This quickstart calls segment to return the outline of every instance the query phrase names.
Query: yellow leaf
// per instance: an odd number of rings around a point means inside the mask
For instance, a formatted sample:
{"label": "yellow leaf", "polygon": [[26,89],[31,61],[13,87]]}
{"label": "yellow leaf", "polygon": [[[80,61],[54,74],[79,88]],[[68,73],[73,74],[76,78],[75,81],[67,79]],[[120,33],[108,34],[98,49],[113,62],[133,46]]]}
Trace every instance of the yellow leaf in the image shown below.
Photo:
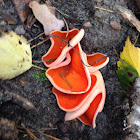
{"label": "yellow leaf", "polygon": [[135,69],[136,69],[140,77],[140,48],[134,46],[131,42],[129,38],[130,37],[128,37],[125,43],[125,48],[124,46],[123,51],[120,55],[121,60],[117,62],[118,67],[122,67],[124,65],[126,66],[127,64],[130,65]]}
{"label": "yellow leaf", "polygon": [[7,33],[3,33],[2,37],[0,37],[0,79],[4,79],[3,80],[7,79],[11,79],[21,74],[26,71],[32,67],[32,56],[30,46],[27,42],[25,38],[21,36],[20,36],[15,33],[11,31],[12,32]]}

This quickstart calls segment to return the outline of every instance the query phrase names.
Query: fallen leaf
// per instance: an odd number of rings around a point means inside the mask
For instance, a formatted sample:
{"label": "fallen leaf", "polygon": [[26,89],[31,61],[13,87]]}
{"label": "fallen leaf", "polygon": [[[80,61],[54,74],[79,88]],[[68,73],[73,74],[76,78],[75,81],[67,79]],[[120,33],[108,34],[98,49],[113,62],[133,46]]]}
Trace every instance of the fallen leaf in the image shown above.
{"label": "fallen leaf", "polygon": [[125,48],[124,46],[123,51],[120,55],[120,59],[117,63],[118,68],[116,72],[120,81],[121,86],[126,89],[127,89],[132,86],[130,85],[135,79],[136,78],[140,76],[140,48],[136,47],[130,42],[129,37],[128,37],[125,43]]}
{"label": "fallen leaf", "polygon": [[6,80],[7,79],[11,79],[23,73],[32,67],[32,56],[30,46],[31,45],[27,44],[27,40],[22,36],[17,35],[15,32],[11,31],[8,33],[3,33],[3,34],[0,38],[0,72],[0,79]]}
{"label": "fallen leaf", "polygon": [[[15,8],[17,12],[22,23],[26,26],[31,27],[35,21],[35,20],[34,16],[32,19],[33,14],[32,14],[30,9],[28,5],[29,5],[29,3],[33,0],[13,0],[11,1],[15,4]],[[37,1],[39,2],[40,0]]]}
{"label": "fallen leaf", "polygon": [[40,4],[36,1],[31,1],[29,5],[29,6],[32,10],[36,18],[44,27],[44,31],[46,35],[48,35],[54,30],[60,30],[64,27],[64,23],[63,20],[60,20],[55,17],[55,11],[54,7],[51,7],[48,3],[46,4]]}

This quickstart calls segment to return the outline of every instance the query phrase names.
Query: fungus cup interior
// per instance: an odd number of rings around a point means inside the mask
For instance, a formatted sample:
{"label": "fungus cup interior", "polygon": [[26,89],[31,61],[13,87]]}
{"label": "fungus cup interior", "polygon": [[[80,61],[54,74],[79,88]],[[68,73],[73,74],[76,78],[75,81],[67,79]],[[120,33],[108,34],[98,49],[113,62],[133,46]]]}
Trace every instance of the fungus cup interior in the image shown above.
{"label": "fungus cup interior", "polygon": [[93,53],[95,54],[87,55],[87,58],[88,64],[95,67],[96,66],[98,66],[104,63],[107,59],[108,58],[104,56],[106,55],[99,53]]}
{"label": "fungus cup interior", "polygon": [[[55,88],[62,92],[67,93],[76,93],[76,94],[85,92],[90,89],[91,84],[91,80],[90,75],[88,70],[83,64],[81,60],[83,58],[82,56],[80,43],[75,46],[75,50],[73,49],[70,50],[69,53],[71,57],[71,60],[69,64],[67,65],[65,65],[65,61],[64,63],[63,61],[64,65],[65,66],[61,66],[60,68],[59,64],[57,67],[48,69],[46,72],[46,75],[51,82]],[[79,58],[80,55],[81,59]],[[78,55],[79,53],[79,56]]]}
{"label": "fungus cup interior", "polygon": [[61,92],[55,88],[53,86],[53,92],[56,96],[57,100],[57,102],[60,108],[65,111],[71,111],[75,110],[81,106],[86,99],[89,94],[91,91],[92,90],[94,89],[97,79],[97,78],[93,73],[91,76],[91,85],[90,89],[86,92],[82,94],[68,94]]}
{"label": "fungus cup interior", "polygon": [[99,93],[94,99],[90,105],[90,106],[84,114],[78,117],[84,124],[92,126],[94,129],[95,125],[95,121],[98,111],[99,106],[102,99],[102,93]]}
{"label": "fungus cup interior", "polygon": [[[87,125],[91,125],[94,129],[95,125],[95,120],[98,113],[102,111],[104,105],[105,99],[105,87],[103,79],[101,74],[98,70],[103,67],[108,63],[109,59],[106,55],[100,53],[96,53],[89,55],[83,52],[79,43],[82,38],[84,34],[84,30],[73,29],[69,32],[67,37],[67,32],[63,31],[55,31],[51,33],[51,47],[47,53],[43,56],[42,60],[52,60],[44,63],[46,66],[51,67],[46,71],[46,75],[54,87],[53,88],[53,92],[57,98],[57,102],[59,106],[62,110],[66,111],[65,120],[71,120],[77,118]],[[72,44],[73,48],[66,43],[70,41],[70,44]]]}
{"label": "fungus cup interior", "polygon": [[50,34],[51,38],[50,36],[51,43],[52,43],[50,48],[47,53],[48,54],[45,54],[42,58],[43,61],[47,60],[51,60],[47,62],[44,62],[44,64],[50,65],[52,63],[58,58],[64,48],[67,44],[66,42],[69,42],[79,31],[78,29],[74,29],[70,31],[69,32],[67,37],[67,31],[54,31]]}

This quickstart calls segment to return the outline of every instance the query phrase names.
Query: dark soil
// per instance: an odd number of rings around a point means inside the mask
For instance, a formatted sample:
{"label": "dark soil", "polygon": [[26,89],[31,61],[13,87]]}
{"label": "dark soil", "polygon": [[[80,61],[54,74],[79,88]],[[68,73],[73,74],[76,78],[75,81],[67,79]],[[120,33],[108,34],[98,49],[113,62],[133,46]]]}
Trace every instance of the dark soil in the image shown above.
{"label": "dark soil", "polygon": [[[0,96],[0,117],[9,119],[15,122],[22,123],[29,129],[33,129],[39,131],[40,128],[53,128],[44,132],[53,136],[63,140],[122,140],[125,135],[125,131],[122,130],[125,126],[124,121],[125,117],[122,108],[124,91],[121,87],[115,72],[117,68],[116,63],[120,57],[116,54],[119,54],[123,47],[127,36],[130,36],[131,41],[134,42],[138,33],[137,30],[124,20],[119,14],[117,8],[117,4],[125,7],[127,6],[136,13],[136,9],[134,3],[130,1],[116,0],[78,0],[80,1],[72,0],[56,0],[56,2],[52,1],[52,5],[59,9],[61,11],[70,17],[65,17],[70,29],[76,28],[81,29],[81,27],[85,29],[85,35],[81,42],[81,45],[84,51],[89,54],[95,52],[99,52],[107,54],[110,58],[110,61],[108,65],[104,67],[101,71],[103,75],[106,87],[106,102],[104,108],[102,112],[98,114],[96,122],[96,128],[94,129],[91,127],[83,125],[80,121],[76,120],[64,122],[64,118],[65,112],[61,111],[57,105],[55,96],[52,93],[52,86],[49,81],[41,82],[40,80],[33,77],[36,73],[41,73],[42,71],[32,68],[28,71],[12,80],[0,81],[0,92],[2,93],[6,90],[16,93],[30,100],[35,106],[35,111],[26,110],[18,105],[11,102],[11,97],[2,97],[3,95]],[[9,24],[0,16],[0,31],[8,31],[12,30],[23,36],[29,40],[30,39],[36,36],[43,31],[43,27],[39,22],[35,22],[31,29],[25,29],[20,20],[14,8],[14,6],[10,0],[5,1],[5,8],[0,1],[0,11],[8,13],[16,19],[16,24],[13,25]],[[50,46],[50,42],[48,41],[32,50],[35,54],[32,60],[41,60],[42,55],[46,53]],[[122,26],[120,31],[115,30],[110,27],[110,21],[115,21]],[[19,140],[28,140],[32,139],[28,136],[23,135],[27,133],[19,133]],[[109,12],[93,8],[97,6],[107,9],[115,11],[114,13]],[[93,26],[89,28],[84,28],[82,25],[87,22],[90,21]],[[46,36],[43,36],[38,39],[32,42],[31,46],[43,40]],[[46,138],[38,134],[36,136],[41,140],[45,140]],[[57,12],[56,13],[57,17],[62,19],[63,15]],[[45,67],[42,63],[36,64],[41,67]],[[66,30],[65,26],[62,30]],[[139,46],[140,44],[138,43],[135,45]]]}

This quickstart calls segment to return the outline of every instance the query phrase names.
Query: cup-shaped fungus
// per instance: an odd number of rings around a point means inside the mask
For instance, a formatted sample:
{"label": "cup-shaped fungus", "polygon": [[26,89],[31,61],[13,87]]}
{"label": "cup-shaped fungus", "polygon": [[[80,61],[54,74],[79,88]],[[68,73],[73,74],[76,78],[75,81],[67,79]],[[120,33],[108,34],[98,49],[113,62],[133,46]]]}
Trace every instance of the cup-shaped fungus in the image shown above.
{"label": "cup-shaped fungus", "polygon": [[100,53],[96,53],[89,55],[85,54],[82,50],[80,45],[80,41],[85,33],[83,29],[80,30],[74,29],[69,32],[67,37],[67,31],[55,31],[51,33],[51,39],[52,45],[48,52],[43,56],[42,60],[54,60],[51,62],[44,62],[45,66],[51,67],[46,71],[46,75],[54,87],[52,91],[56,95],[58,105],[62,110],[66,111],[65,120],[71,120],[77,118],[87,125],[91,125],[94,129],[95,125],[95,120],[98,113],[102,111],[105,101],[105,87],[102,75],[98,70],[103,67],[108,63],[109,59],[106,55]]}

